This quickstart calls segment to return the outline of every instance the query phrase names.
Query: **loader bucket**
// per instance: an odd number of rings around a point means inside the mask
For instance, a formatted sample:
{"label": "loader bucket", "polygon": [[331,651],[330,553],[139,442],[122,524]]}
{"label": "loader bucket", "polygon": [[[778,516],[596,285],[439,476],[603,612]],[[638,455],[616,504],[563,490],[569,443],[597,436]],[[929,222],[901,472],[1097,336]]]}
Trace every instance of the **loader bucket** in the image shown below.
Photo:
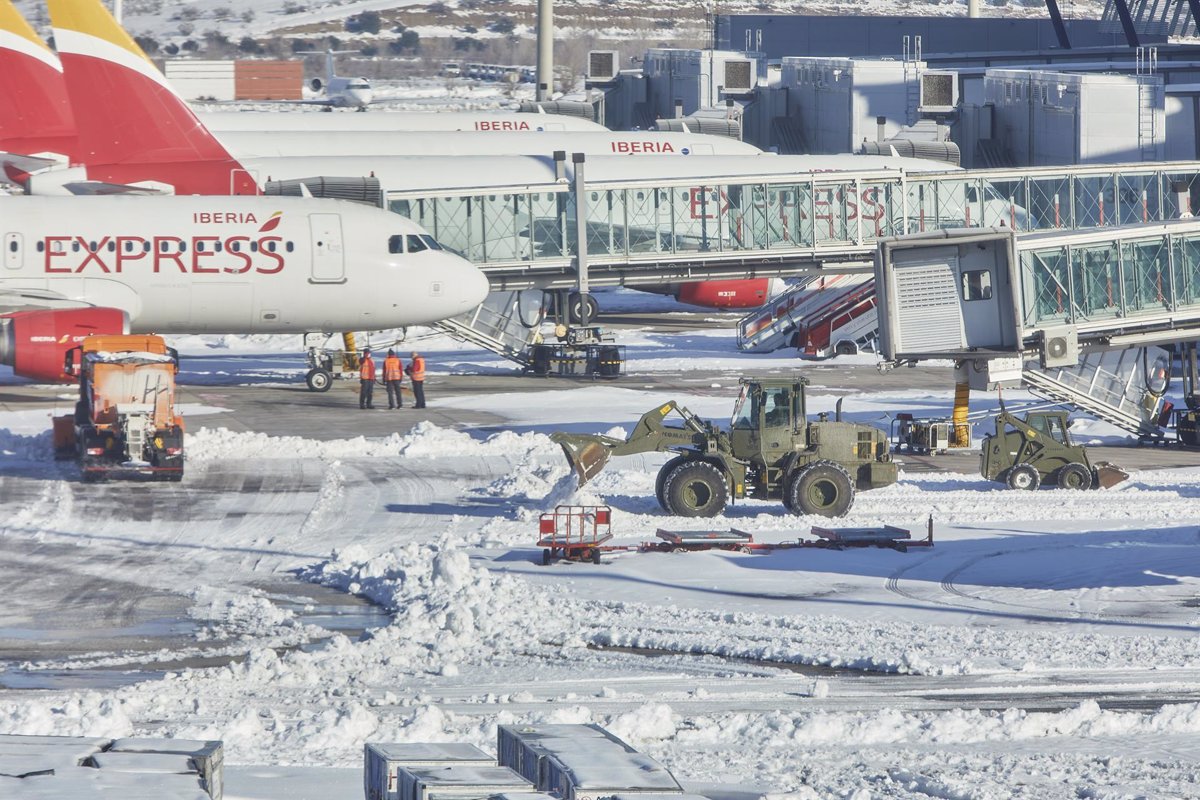
{"label": "loader bucket", "polygon": [[1098,486],[1107,490],[1129,478],[1129,474],[1109,462],[1100,462],[1095,464]]}
{"label": "loader bucket", "polygon": [[554,434],[551,438],[561,446],[568,462],[572,469],[578,476],[581,487],[589,481],[607,465],[612,451],[596,436],[580,434]]}

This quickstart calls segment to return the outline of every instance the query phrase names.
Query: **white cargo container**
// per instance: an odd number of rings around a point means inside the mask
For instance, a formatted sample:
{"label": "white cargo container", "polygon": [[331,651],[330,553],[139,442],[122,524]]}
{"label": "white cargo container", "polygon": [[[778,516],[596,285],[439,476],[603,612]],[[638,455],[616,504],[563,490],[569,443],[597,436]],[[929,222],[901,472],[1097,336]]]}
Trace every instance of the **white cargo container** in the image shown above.
{"label": "white cargo container", "polygon": [[202,100],[233,101],[236,97],[236,69],[234,61],[225,61],[180,59],[165,61],[165,76],[174,89],[186,100]]}
{"label": "white cargo container", "polygon": [[108,753],[173,755],[186,757],[191,763],[193,770],[197,773],[206,792],[212,800],[223,800],[223,742],[215,740],[210,741],[144,737],[128,737],[115,740],[108,749]]}
{"label": "white cargo container", "polygon": [[1085,74],[1039,70],[988,69],[984,78],[985,100],[995,107],[994,133],[1019,166],[1044,166],[1162,161],[1166,143],[1164,83],[1160,75]]}
{"label": "white cargo container", "polygon": [[790,108],[811,154],[856,153],[863,141],[877,142],[881,133],[879,119],[883,117],[882,132],[883,138],[890,138],[917,121],[920,79],[925,62],[821,57],[784,57],[779,85],[787,91]]}
{"label": "white cargo container", "polygon": [[550,792],[569,800],[579,800],[620,793],[654,793],[681,795],[683,790],[668,770],[652,758],[638,752],[618,738],[596,725],[499,726],[498,747],[500,763],[516,770],[543,792]]}
{"label": "white cargo container", "polygon": [[402,768],[399,773],[399,800],[430,800],[452,798],[471,798],[475,800],[506,791],[528,791],[531,783],[512,770],[505,767],[460,764],[460,765]]}
{"label": "white cargo container", "polygon": [[473,745],[462,743],[367,743],[364,747],[364,792],[366,800],[396,800],[399,796],[398,773],[401,768],[459,765],[496,766],[496,759]]}

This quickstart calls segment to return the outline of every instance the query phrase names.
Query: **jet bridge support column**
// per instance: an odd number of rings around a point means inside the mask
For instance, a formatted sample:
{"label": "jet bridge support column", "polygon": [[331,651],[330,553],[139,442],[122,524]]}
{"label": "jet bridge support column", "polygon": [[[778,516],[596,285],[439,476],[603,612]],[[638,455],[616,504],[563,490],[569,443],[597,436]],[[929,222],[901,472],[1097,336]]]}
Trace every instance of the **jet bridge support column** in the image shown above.
{"label": "jet bridge support column", "polygon": [[537,49],[536,78],[537,84],[535,98],[538,102],[553,100],[554,75],[553,68],[554,26],[553,17],[553,0],[538,0],[537,21]]}
{"label": "jet bridge support column", "polygon": [[577,290],[579,296],[580,322],[582,326],[587,326],[591,321],[589,311],[588,295],[589,291],[587,225],[588,213],[585,171],[585,153],[573,153],[572,158],[574,169],[575,214]]}

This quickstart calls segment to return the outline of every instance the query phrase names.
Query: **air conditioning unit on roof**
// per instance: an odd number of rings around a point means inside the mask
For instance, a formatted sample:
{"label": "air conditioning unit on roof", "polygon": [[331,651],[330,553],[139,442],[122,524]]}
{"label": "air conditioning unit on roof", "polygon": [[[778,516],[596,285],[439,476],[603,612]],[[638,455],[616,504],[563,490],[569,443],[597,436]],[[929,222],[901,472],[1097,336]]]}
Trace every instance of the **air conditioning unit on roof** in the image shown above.
{"label": "air conditioning unit on roof", "polygon": [[721,85],[725,94],[746,94],[752,92],[755,87],[756,79],[755,63],[753,59],[730,59],[722,63],[723,79]]}
{"label": "air conditioning unit on roof", "polygon": [[604,83],[613,81],[618,77],[620,63],[618,51],[606,50],[589,50],[587,81],[595,83]]}

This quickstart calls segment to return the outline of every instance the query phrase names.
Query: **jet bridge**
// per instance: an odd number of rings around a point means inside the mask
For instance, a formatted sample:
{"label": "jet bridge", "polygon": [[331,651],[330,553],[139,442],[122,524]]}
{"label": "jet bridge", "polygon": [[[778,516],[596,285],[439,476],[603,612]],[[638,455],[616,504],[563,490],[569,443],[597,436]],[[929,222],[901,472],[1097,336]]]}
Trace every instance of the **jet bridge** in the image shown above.
{"label": "jet bridge", "polygon": [[1023,382],[1037,393],[1080,407],[1142,437],[1158,437],[1170,409],[1164,402],[1170,357],[1156,346],[1200,338],[1200,219],[1106,229],[1017,235],[1009,229],[952,230],[881,241],[876,260],[881,350],[894,363],[948,358],[968,367],[972,382],[990,387]]}
{"label": "jet bridge", "polygon": [[[531,288],[587,290],[594,286],[657,285],[714,279],[745,279],[867,271],[881,239],[951,228],[1001,227],[1022,232],[1106,228],[1189,216],[1200,191],[1200,162],[912,173],[896,169],[798,173],[771,172],[770,155],[746,160],[762,166],[763,174],[625,180],[587,181],[578,169],[572,177],[549,183],[445,189],[378,187],[384,206],[421,224],[445,246],[467,257],[487,274],[494,290],[507,293]],[[534,342],[537,332],[506,316],[512,324],[498,340],[488,329],[470,340],[503,354],[520,351],[518,339]],[[320,178],[300,180],[314,196],[323,190]],[[497,317],[487,309],[477,319]]]}

